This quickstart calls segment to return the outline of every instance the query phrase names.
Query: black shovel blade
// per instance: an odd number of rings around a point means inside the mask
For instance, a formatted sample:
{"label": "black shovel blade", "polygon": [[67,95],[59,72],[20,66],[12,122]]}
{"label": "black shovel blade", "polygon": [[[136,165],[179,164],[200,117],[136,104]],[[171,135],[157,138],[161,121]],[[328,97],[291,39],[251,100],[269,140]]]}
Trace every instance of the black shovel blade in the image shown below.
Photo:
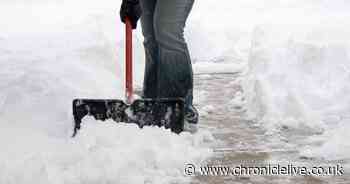
{"label": "black shovel blade", "polygon": [[75,99],[73,102],[73,106],[74,126],[74,130],[73,137],[76,135],[78,130],[80,129],[82,120],[86,115],[93,116],[96,120],[100,120],[104,121],[108,119],[112,119],[117,122],[125,122],[127,118],[126,117],[125,110],[129,107],[124,102],[120,100],[110,99]]}
{"label": "black shovel blade", "polygon": [[145,126],[157,126],[161,127],[170,128],[172,132],[179,133],[183,131],[184,117],[184,103],[183,99],[179,98],[162,98],[158,99],[143,99],[135,100],[131,105],[127,105],[127,104],[120,100],[112,99],[75,99],[73,102],[74,130],[73,137],[76,135],[81,126],[82,119],[87,115],[92,116],[97,120],[101,120],[104,121],[108,119],[112,119],[116,122],[135,123],[141,128]]}
{"label": "black shovel blade", "polygon": [[162,98],[160,99],[145,99],[135,100],[125,111],[127,119],[127,122],[134,123],[138,124],[140,128],[147,126],[157,126],[161,127],[170,128],[172,132],[179,133],[183,131],[184,119],[184,101],[180,98]]}

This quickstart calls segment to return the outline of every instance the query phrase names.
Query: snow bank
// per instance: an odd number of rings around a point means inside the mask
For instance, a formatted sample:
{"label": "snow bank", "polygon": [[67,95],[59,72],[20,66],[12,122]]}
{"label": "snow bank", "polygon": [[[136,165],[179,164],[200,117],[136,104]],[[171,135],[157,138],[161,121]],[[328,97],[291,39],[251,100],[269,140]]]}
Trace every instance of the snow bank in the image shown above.
{"label": "snow bank", "polygon": [[[323,147],[300,148],[302,151],[309,150],[309,156],[323,157],[327,159],[348,158],[350,154],[346,141],[349,137],[345,132],[350,131],[344,122],[349,122],[350,114],[350,83],[350,59],[349,55],[350,47],[350,25],[347,21],[350,17],[348,10],[350,6],[349,1],[341,0],[279,0],[261,1],[257,0],[219,1],[203,0],[196,2],[188,24],[187,36],[194,61],[208,61],[214,63],[207,65],[201,62],[196,63],[195,71],[217,70],[216,63],[235,63],[244,74],[243,82],[247,109],[250,116],[261,122],[271,135],[277,134],[285,128],[304,134],[322,134],[315,137],[323,140]],[[222,71],[229,71],[228,67],[222,65]]]}
{"label": "snow bank", "polygon": [[[77,138],[71,139],[73,124],[71,108],[72,99],[77,97],[94,98],[123,98],[124,77],[124,27],[120,22],[118,15],[120,1],[48,1],[35,0],[31,1],[1,1],[0,10],[0,136],[1,151],[0,156],[0,183],[16,184],[23,183],[128,183],[168,183],[173,181],[182,183],[190,178],[184,178],[183,169],[185,163],[197,163],[210,156],[211,152],[206,143],[212,141],[210,133],[203,131],[193,136],[188,134],[175,135],[167,130],[156,128],[145,128],[141,130],[133,125],[117,124],[110,122],[102,123],[89,119],[84,120],[84,127]],[[138,86],[142,82],[143,60],[142,40],[139,29],[135,34],[135,76]]]}
{"label": "snow bank", "polygon": [[[320,157],[327,159],[349,159],[349,146],[345,140],[349,137],[344,131],[350,131],[344,122],[348,122],[350,109],[350,86],[348,82],[350,78],[349,38],[350,25],[346,20],[350,15],[344,12],[343,5],[347,5],[345,1],[339,1],[328,3],[319,1],[298,3],[295,2],[294,7],[289,7],[282,10],[296,17],[291,19],[285,19],[285,13],[275,14],[277,18],[267,24],[260,24],[252,30],[250,54],[248,58],[249,70],[245,84],[248,109],[253,117],[257,118],[267,129],[271,135],[284,129],[292,129],[296,132],[312,134],[325,133],[316,137],[324,139],[322,148],[307,147],[308,155]],[[299,15],[305,16],[303,19]]]}
{"label": "snow bank", "polygon": [[[86,128],[78,139],[72,140],[68,138],[71,133],[71,101],[74,97],[123,98],[123,27],[117,14],[121,1],[109,0],[94,1],[90,0],[35,0],[27,1],[18,0],[14,1],[2,1],[0,9],[0,115],[1,147],[8,151],[1,152],[0,167],[5,169],[0,171],[0,181],[6,183],[34,182],[41,183],[66,183],[93,182],[97,177],[106,182],[121,179],[126,182],[145,181],[162,182],[162,178],[156,176],[178,177],[180,165],[186,160],[176,157],[165,162],[166,155],[179,155],[183,157],[187,152],[189,161],[200,161],[208,152],[192,142],[203,139],[186,135],[176,136],[160,130],[147,130],[142,133],[134,127],[100,125],[87,120]],[[188,22],[186,33],[193,61],[222,62],[235,62],[241,68],[241,63],[247,63],[249,67],[244,86],[247,109],[261,121],[273,133],[285,127],[319,133],[324,132],[321,136],[323,143],[321,147],[308,149],[309,155],[333,158],[347,158],[350,154],[347,142],[349,128],[346,124],[349,118],[349,27],[349,2],[345,0],[275,0],[267,1],[251,0],[221,1],[201,0],[196,2]],[[135,34],[135,76],[138,85],[142,83],[143,60],[142,39],[140,29]],[[194,70],[208,72],[212,65],[200,66]],[[131,170],[137,174],[132,176],[124,170],[127,165],[133,166]],[[142,170],[143,166],[148,168],[152,167],[154,172]],[[155,140],[148,145],[143,143],[148,139]],[[160,145],[164,146],[170,150],[162,149]],[[169,165],[175,170],[173,175]],[[217,71],[228,71],[220,69],[215,67]],[[117,160],[121,164],[113,165]]]}
{"label": "snow bank", "polygon": [[164,129],[147,127],[141,130],[135,125],[111,122],[97,122],[92,119],[86,118],[83,123],[83,128],[75,139],[67,138],[66,139],[49,137],[39,131],[27,130],[20,128],[16,129],[8,128],[0,128],[1,136],[9,139],[1,139],[2,150],[0,154],[1,159],[0,164],[1,168],[0,177],[0,183],[14,184],[23,183],[58,183],[65,183],[69,184],[78,183],[123,183],[127,184],[142,183],[153,183],[157,184],[173,182],[183,183],[191,179],[184,177],[183,170],[186,163],[196,163],[198,164],[211,155],[211,151],[205,145],[209,143],[213,140],[210,133],[206,132],[200,132],[196,135],[192,135],[185,133],[178,135]]}
{"label": "snow bank", "polygon": [[[349,1],[341,0],[279,0],[261,1],[257,0],[219,1],[202,0],[196,3],[189,21],[187,34],[194,61],[227,62],[232,62],[241,66],[244,76],[243,81],[245,104],[250,116],[257,119],[268,131],[271,135],[275,135],[286,129],[305,134],[319,134],[317,139],[322,139],[323,146],[321,148],[315,147],[301,148],[302,151],[308,150],[309,156],[323,157],[327,159],[348,158],[350,154],[346,141],[349,137],[345,132],[350,131],[344,122],[349,122],[350,114],[350,83],[350,64],[349,60],[350,38],[349,34],[350,28],[348,21],[350,17],[348,10],[350,6]],[[194,67],[199,71],[215,68],[214,66],[203,67],[201,62],[197,62],[200,67]],[[243,64],[247,64],[245,69]]]}
{"label": "snow bank", "polygon": [[349,109],[348,102],[350,98],[347,94],[350,86],[346,84],[349,77],[349,59],[347,55],[347,43],[327,41],[326,43],[317,43],[305,40],[301,41],[289,38],[278,43],[270,43],[269,39],[273,40],[273,36],[267,38],[263,33],[259,33],[259,39],[252,47],[252,54],[250,60],[251,73],[256,77],[255,89],[257,98],[261,97],[261,104],[266,105],[263,113],[265,117],[277,118],[280,117],[284,118],[289,117],[294,119],[305,118],[301,125],[309,126],[322,126],[322,123],[317,121],[325,121],[331,117],[338,116],[339,118],[346,117]]}
{"label": "snow bank", "polygon": [[[318,157],[323,158],[329,160],[347,160],[349,159],[350,147],[350,143],[343,138],[348,138],[350,127],[349,120],[344,120],[339,122],[339,123],[336,127],[331,129],[327,131],[321,136],[314,136],[309,139],[312,141],[324,142],[321,146],[317,147],[308,146],[306,149],[302,150],[302,154],[309,157]],[[346,166],[349,167],[349,165]]]}

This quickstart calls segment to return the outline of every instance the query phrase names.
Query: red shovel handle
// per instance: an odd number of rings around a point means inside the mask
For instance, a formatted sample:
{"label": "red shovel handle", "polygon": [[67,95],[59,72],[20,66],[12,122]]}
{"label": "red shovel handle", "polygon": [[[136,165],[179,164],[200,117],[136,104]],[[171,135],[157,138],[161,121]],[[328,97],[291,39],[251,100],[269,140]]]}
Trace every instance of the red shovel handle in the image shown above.
{"label": "red shovel handle", "polygon": [[132,27],[130,19],[127,17],[125,22],[126,28],[125,33],[126,31],[126,59],[126,77],[125,75],[126,83],[125,82],[126,89],[126,97],[127,103],[131,104],[133,100],[133,77],[132,54]]}

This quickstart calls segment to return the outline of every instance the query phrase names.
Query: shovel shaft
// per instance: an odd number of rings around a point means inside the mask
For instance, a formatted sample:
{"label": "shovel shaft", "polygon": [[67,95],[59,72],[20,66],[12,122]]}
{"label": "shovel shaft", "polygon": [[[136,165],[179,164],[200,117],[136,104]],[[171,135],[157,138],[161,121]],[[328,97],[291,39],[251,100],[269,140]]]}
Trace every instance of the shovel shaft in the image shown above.
{"label": "shovel shaft", "polygon": [[132,54],[132,27],[131,22],[129,18],[126,18],[125,24],[126,26],[126,31],[125,29],[126,35],[126,51],[125,55],[126,63],[125,62],[126,68],[125,84],[126,88],[126,100],[128,104],[131,104],[133,100],[133,72],[132,59],[133,61]]}

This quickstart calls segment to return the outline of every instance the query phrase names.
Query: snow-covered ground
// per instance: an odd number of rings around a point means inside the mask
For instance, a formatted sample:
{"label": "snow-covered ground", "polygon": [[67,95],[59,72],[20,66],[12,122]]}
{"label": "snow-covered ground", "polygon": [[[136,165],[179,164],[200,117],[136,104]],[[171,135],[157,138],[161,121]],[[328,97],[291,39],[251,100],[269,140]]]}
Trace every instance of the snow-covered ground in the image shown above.
{"label": "snow-covered ground", "polygon": [[[21,0],[11,1],[5,0],[0,3],[0,159],[0,183],[85,183],[99,181],[107,182],[138,183],[142,181],[153,183],[163,183],[170,180],[182,181],[183,162],[198,162],[211,155],[206,143],[212,139],[210,134],[204,130],[195,136],[185,134],[177,136],[160,129],[146,129],[140,132],[137,128],[122,125],[100,124],[88,118],[84,123],[85,127],[77,139],[71,140],[71,102],[74,97],[115,98],[123,98],[123,25],[119,22],[118,11],[121,2],[117,0],[73,0]],[[282,131],[283,127],[310,132],[310,140],[321,141],[321,146],[300,147],[302,154],[309,156],[330,159],[350,159],[350,144],[346,141],[349,137],[350,105],[350,61],[349,55],[350,43],[349,2],[345,0],[272,0],[268,1],[250,0],[197,0],[187,25],[186,34],[197,73],[235,71],[239,66],[245,74],[244,84],[246,104],[251,115],[264,125],[272,135]],[[138,86],[142,81],[143,61],[142,38],[139,28],[135,35],[135,76]],[[212,63],[225,63],[218,65]]]}
{"label": "snow-covered ground", "polygon": [[213,140],[209,132],[202,132],[194,136],[187,133],[180,136],[172,133],[168,130],[148,127],[141,131],[136,125],[122,124],[117,125],[113,122],[98,123],[94,120],[88,118],[84,120],[84,128],[76,138],[57,138],[47,135],[38,127],[35,131],[33,128],[13,127],[9,126],[0,129],[2,138],[0,142],[2,149],[0,154],[1,162],[0,183],[16,184],[23,183],[51,183],[55,184],[65,183],[69,184],[88,183],[155,183],[159,184],[172,182],[183,183],[191,179],[184,177],[183,170],[185,163],[194,163],[198,164],[213,153],[204,145]]}
{"label": "snow-covered ground", "polygon": [[350,159],[350,143],[346,141],[349,137],[350,109],[350,86],[349,82],[350,76],[350,30],[349,15],[350,2],[345,0],[279,0],[261,1],[255,0],[221,1],[208,1],[198,1],[195,9],[189,25],[188,36],[195,60],[204,61],[244,63],[248,67],[243,71],[247,74],[243,83],[245,91],[247,109],[252,117],[261,123],[271,135],[277,135],[286,128],[303,134],[306,132],[312,135],[308,141],[321,143],[321,146],[309,146],[300,148],[301,153],[305,156],[316,157],[328,160]]}
{"label": "snow-covered ground", "polygon": [[308,146],[299,148],[302,155],[330,160],[350,159],[349,129],[350,117],[350,49],[350,31],[349,14],[350,2],[345,0],[277,0],[261,1],[257,0],[219,1],[202,0],[197,2],[188,27],[188,39],[191,46],[194,61],[232,62],[239,64],[247,64],[245,71],[246,76],[243,82],[245,93],[247,109],[252,117],[261,123],[271,135],[278,135],[285,129],[312,135],[308,141],[317,143],[318,146]]}
{"label": "snow-covered ground", "polygon": [[[277,0],[261,1],[257,0],[219,1],[202,0],[197,2],[188,27],[187,35],[191,48],[194,61],[231,62],[248,66],[242,71],[247,74],[243,82],[247,108],[251,116],[261,123],[271,135],[277,135],[286,128],[294,130],[303,134],[306,132],[312,135],[308,141],[315,142],[321,142],[321,146],[310,146],[300,148],[301,154],[306,156],[322,158],[327,160],[350,159],[350,143],[346,141],[349,137],[350,109],[350,50],[350,31],[349,14],[350,2],[345,0]],[[222,64],[224,70],[229,68]],[[206,68],[214,68],[210,66]]]}
{"label": "snow-covered ground", "polygon": [[[165,183],[174,182],[183,183],[191,178],[184,178],[183,169],[186,163],[199,163],[210,156],[211,152],[207,144],[213,141],[211,134],[204,130],[195,135],[186,134],[176,135],[167,130],[156,128],[146,128],[142,130],[132,125],[117,124],[110,122],[102,123],[89,119],[84,120],[83,129],[76,138],[72,140],[72,99],[76,97],[107,98],[123,98],[123,64],[124,30],[118,16],[120,1],[76,1],[72,2],[50,1],[12,1],[0,3],[0,121],[0,183],[12,184],[31,183],[76,183]],[[135,77],[140,85],[143,69],[142,41],[138,31],[135,38]]]}
{"label": "snow-covered ground", "polygon": [[315,141],[321,141],[321,147],[308,146],[300,148],[302,155],[321,158],[328,160],[350,159],[350,144],[346,141],[349,137],[347,133],[350,129],[348,125],[350,121],[350,86],[348,82],[350,78],[350,39],[349,35],[350,25],[346,20],[350,18],[350,14],[346,10],[350,5],[348,1],[275,1],[274,3],[261,7],[255,4],[259,10],[257,14],[261,17],[255,20],[257,24],[251,31],[250,45],[248,53],[248,69],[245,87],[248,100],[248,109],[267,129],[273,135],[288,128],[302,133],[317,134],[309,138]]}

